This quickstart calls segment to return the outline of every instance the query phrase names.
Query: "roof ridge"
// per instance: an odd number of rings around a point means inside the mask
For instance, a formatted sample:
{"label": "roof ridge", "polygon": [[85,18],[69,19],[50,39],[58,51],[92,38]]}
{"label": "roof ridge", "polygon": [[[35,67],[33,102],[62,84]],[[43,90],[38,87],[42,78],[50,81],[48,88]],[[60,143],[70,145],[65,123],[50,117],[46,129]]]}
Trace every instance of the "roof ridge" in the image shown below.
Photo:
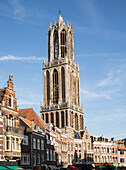
{"label": "roof ridge", "polygon": [[35,115],[38,119],[42,126],[44,126],[45,129],[47,129],[47,128],[41,121],[38,114],[33,110],[33,107],[32,110],[33,111]]}

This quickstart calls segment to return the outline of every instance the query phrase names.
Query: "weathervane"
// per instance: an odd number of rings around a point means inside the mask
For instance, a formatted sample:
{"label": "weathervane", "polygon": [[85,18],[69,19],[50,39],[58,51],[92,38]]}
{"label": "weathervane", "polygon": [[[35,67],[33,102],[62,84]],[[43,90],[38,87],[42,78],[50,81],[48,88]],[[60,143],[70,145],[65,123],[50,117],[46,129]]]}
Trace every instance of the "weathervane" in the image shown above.
{"label": "weathervane", "polygon": [[61,9],[59,7],[59,15],[61,15]]}

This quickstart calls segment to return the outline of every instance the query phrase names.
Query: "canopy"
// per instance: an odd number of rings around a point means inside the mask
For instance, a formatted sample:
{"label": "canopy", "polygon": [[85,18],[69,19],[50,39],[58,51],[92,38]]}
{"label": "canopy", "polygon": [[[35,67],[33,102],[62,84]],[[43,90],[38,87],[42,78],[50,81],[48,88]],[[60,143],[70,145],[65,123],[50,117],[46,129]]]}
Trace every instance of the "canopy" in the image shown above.
{"label": "canopy", "polygon": [[14,169],[12,170],[19,169],[23,169],[23,168],[16,166],[7,166],[8,169]]}
{"label": "canopy", "polygon": [[0,166],[0,170],[8,169],[6,167]]}
{"label": "canopy", "polygon": [[99,166],[100,169],[106,169],[106,167],[104,166]]}
{"label": "canopy", "polygon": [[74,166],[69,166],[67,167],[73,170],[78,170],[80,169]]}

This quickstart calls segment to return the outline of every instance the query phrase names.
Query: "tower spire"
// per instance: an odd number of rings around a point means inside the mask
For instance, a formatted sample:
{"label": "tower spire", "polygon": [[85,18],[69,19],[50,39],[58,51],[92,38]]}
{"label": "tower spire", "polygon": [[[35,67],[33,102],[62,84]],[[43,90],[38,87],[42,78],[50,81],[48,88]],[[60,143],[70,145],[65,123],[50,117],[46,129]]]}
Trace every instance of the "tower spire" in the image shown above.
{"label": "tower spire", "polygon": [[59,15],[61,15],[61,9],[59,7]]}

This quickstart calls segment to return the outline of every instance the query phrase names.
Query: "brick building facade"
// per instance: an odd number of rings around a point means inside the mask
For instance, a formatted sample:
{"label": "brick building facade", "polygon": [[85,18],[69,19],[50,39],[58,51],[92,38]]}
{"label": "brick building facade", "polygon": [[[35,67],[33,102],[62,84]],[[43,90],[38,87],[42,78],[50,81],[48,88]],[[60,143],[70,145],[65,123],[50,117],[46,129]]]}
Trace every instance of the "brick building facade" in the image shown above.
{"label": "brick building facade", "polygon": [[0,165],[6,166],[9,165],[18,165],[19,161],[21,158],[21,149],[20,144],[21,142],[22,132],[19,126],[19,115],[17,103],[17,99],[15,97],[15,92],[13,88],[13,77],[12,73],[9,77],[9,79],[7,82],[7,87],[0,89]]}

